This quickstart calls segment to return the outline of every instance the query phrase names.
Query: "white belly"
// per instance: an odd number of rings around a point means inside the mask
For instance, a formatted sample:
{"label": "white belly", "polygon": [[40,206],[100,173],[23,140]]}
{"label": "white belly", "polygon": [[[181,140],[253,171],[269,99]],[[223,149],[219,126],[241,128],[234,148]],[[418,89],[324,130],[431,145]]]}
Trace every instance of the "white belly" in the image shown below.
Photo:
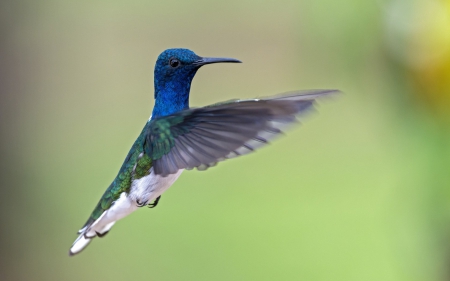
{"label": "white belly", "polygon": [[139,208],[136,201],[150,203],[167,190],[176,180],[184,170],[179,170],[177,173],[169,175],[165,177],[153,174],[153,168],[151,168],[149,175],[137,180],[133,181],[129,194],[123,193],[121,194],[119,199],[112,204],[111,208],[104,212],[101,217],[94,222],[87,232],[89,237],[96,235],[96,232],[103,233],[109,230],[116,221],[127,216]]}
{"label": "white belly", "polygon": [[169,175],[165,177],[158,175],[153,174],[153,168],[151,168],[149,175],[133,181],[128,197],[133,201],[146,202],[150,203],[163,193],[176,181],[183,171],[183,169],[178,170],[178,172],[174,174]]}

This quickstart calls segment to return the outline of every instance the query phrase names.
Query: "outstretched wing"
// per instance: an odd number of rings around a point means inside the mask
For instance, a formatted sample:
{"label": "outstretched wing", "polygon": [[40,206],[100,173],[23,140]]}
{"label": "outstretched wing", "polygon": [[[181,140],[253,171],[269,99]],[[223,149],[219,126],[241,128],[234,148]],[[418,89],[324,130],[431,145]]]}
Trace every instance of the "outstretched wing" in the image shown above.
{"label": "outstretched wing", "polygon": [[304,113],[313,108],[314,101],[318,98],[339,92],[335,90],[312,90],[310,91],[295,92],[283,95],[260,99],[244,100],[234,100],[200,108],[187,109],[168,116],[158,118],[149,122],[145,136],[144,152],[153,160],[154,173],[164,176],[175,173],[180,169],[196,169],[203,170],[215,165],[219,161],[248,153],[263,145],[281,133],[281,129],[287,125],[296,122],[296,116]]}

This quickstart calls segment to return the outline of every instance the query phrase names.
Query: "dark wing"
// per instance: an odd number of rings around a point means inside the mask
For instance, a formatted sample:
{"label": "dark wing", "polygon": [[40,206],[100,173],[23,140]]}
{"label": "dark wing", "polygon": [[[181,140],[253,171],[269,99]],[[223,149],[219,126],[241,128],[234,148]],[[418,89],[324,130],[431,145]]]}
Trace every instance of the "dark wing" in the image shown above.
{"label": "dark wing", "polygon": [[203,170],[214,165],[219,161],[248,153],[263,145],[281,133],[281,129],[287,125],[295,122],[297,116],[313,108],[314,101],[318,98],[339,92],[335,90],[310,90],[266,98],[247,100],[234,100],[200,108],[195,108],[181,111],[171,115],[155,119],[149,122],[146,132],[144,150],[153,160],[154,173],[164,176],[175,173],[178,169],[191,169],[196,168]]}

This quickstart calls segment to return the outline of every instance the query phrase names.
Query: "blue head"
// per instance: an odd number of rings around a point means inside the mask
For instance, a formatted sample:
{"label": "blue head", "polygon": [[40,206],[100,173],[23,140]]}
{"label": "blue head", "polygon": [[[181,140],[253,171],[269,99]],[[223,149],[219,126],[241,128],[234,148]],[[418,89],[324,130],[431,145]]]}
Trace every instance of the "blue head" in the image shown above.
{"label": "blue head", "polygon": [[168,49],[159,55],[155,66],[154,75],[155,99],[155,104],[152,115],[152,118],[168,115],[181,110],[185,109],[189,107],[189,95],[191,83],[193,78],[200,67],[206,64],[225,62],[240,62],[239,60],[228,58],[204,58],[197,55],[189,49]]}

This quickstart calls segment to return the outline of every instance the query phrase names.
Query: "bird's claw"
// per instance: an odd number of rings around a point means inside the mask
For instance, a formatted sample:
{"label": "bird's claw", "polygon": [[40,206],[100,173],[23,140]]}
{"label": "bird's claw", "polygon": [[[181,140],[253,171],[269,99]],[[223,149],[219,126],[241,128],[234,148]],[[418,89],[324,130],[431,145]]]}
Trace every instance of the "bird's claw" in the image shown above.
{"label": "bird's claw", "polygon": [[153,203],[147,205],[149,209],[150,208],[153,208],[157,206],[159,201],[161,197],[162,196],[158,196]]}
{"label": "bird's claw", "polygon": [[147,205],[148,201],[149,200],[142,202],[138,199],[136,201],[137,207],[139,207],[139,208],[144,206]]}

